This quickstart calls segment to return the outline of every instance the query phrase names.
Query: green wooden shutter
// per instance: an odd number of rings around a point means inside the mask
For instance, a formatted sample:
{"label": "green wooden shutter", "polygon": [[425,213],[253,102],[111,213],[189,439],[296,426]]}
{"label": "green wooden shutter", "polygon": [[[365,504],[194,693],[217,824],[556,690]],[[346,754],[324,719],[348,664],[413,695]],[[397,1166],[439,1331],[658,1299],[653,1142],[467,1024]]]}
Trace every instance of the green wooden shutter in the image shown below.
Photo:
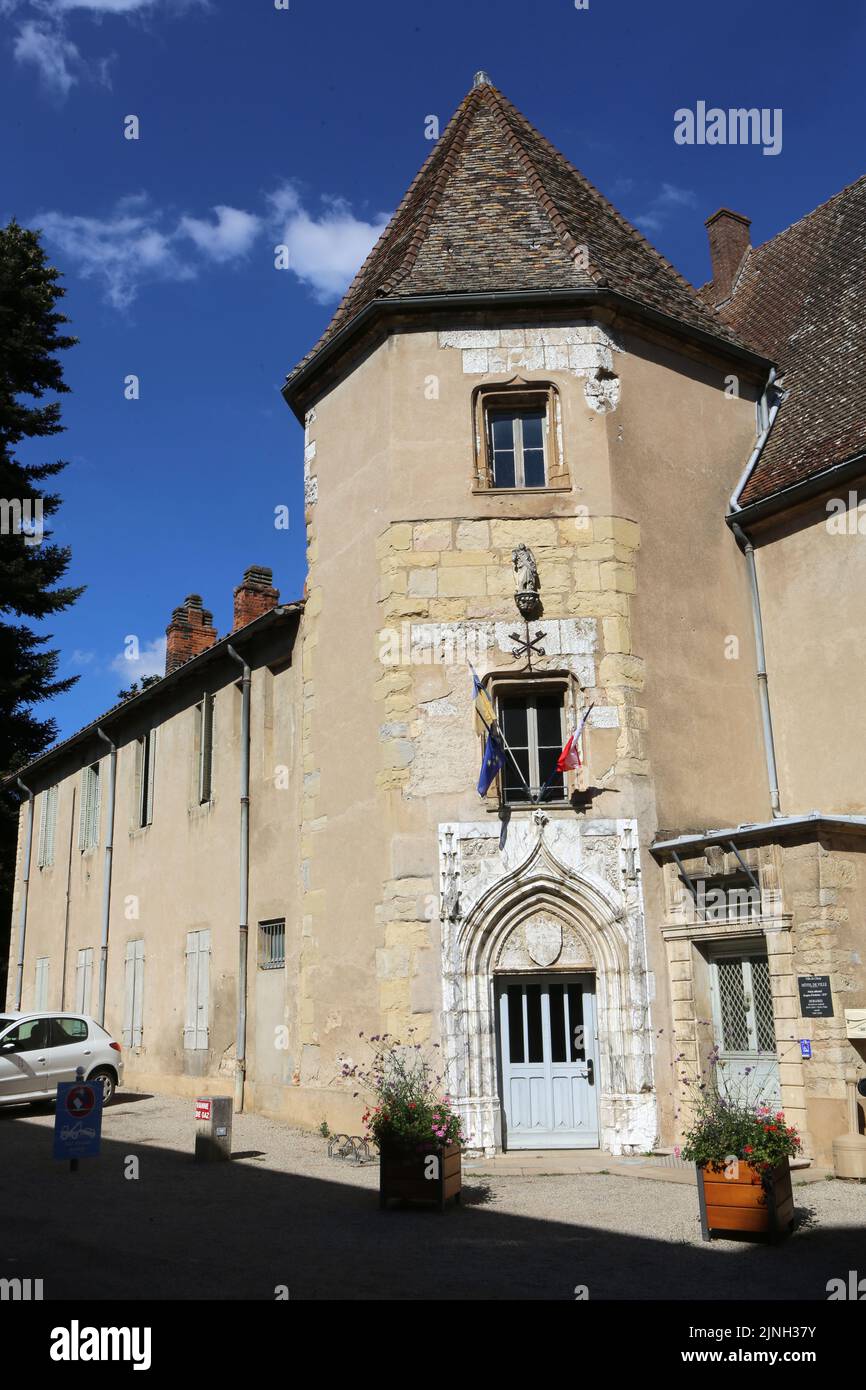
{"label": "green wooden shutter", "polygon": [[122,1036],[125,1047],[136,1047],[141,1045],[143,1034],[144,939],[138,939],[127,943],[125,957],[125,979],[123,1025]]}
{"label": "green wooden shutter", "polygon": [[38,855],[38,863],[40,867],[47,867],[53,865],[54,861],[55,830],[57,815],[57,786],[49,787],[41,796],[41,812]]}
{"label": "green wooden shutter", "polygon": [[147,761],[147,779],[144,802],[144,824],[151,824],[153,817],[153,810],[155,771],[156,746],[157,738],[155,728],[148,733],[146,743]]}

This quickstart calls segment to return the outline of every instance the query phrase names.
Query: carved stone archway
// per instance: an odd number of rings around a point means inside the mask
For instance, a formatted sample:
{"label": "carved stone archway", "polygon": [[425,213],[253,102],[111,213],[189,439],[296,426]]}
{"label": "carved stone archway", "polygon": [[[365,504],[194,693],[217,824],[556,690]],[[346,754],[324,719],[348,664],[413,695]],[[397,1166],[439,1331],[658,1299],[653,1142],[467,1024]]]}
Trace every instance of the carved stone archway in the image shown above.
{"label": "carved stone archway", "polygon": [[624,900],[618,900],[610,885],[590,872],[576,872],[558,860],[541,833],[525,860],[486,889],[462,916],[443,922],[443,1038],[452,1096],[461,1111],[470,1148],[489,1154],[501,1147],[501,1110],[496,1039],[495,980],[497,973],[532,970],[548,972],[584,970],[595,973],[599,1056],[599,1119],[602,1147],[617,1152],[649,1147],[656,1141],[651,1046],[642,922],[631,921]]}

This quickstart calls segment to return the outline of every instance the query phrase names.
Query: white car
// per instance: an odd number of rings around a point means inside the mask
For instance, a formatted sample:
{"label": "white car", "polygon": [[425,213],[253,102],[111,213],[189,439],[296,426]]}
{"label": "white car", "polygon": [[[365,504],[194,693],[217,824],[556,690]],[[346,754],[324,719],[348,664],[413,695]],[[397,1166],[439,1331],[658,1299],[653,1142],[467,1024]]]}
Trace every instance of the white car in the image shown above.
{"label": "white car", "polygon": [[87,1015],[52,1011],[17,1012],[1,1011],[0,1016],[0,1104],[39,1103],[55,1099],[58,1083],[75,1081],[77,1067],[83,1067],[85,1080],[102,1082],[103,1106],[108,1105],[122,1080],[123,1068],[120,1046],[102,1026]]}

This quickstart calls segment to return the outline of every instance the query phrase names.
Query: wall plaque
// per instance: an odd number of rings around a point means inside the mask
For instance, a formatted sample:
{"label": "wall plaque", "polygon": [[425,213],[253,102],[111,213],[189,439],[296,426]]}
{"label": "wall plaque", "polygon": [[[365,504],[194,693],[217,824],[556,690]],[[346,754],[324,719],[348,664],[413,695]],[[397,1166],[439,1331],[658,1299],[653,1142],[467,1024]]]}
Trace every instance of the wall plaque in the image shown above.
{"label": "wall plaque", "polygon": [[808,1018],[833,1017],[834,1013],[829,976],[823,975],[798,976],[801,1017]]}

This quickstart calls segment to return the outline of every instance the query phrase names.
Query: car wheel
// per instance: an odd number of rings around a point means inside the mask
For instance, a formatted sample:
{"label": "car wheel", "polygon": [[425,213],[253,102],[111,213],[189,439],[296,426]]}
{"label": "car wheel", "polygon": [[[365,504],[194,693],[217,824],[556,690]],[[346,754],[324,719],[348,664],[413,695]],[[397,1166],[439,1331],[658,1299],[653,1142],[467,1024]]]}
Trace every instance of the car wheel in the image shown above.
{"label": "car wheel", "polygon": [[102,1087],[102,1103],[104,1108],[110,1104],[114,1096],[116,1083],[112,1074],[107,1069],[98,1069],[92,1073],[88,1080],[92,1083],[100,1083]]}

